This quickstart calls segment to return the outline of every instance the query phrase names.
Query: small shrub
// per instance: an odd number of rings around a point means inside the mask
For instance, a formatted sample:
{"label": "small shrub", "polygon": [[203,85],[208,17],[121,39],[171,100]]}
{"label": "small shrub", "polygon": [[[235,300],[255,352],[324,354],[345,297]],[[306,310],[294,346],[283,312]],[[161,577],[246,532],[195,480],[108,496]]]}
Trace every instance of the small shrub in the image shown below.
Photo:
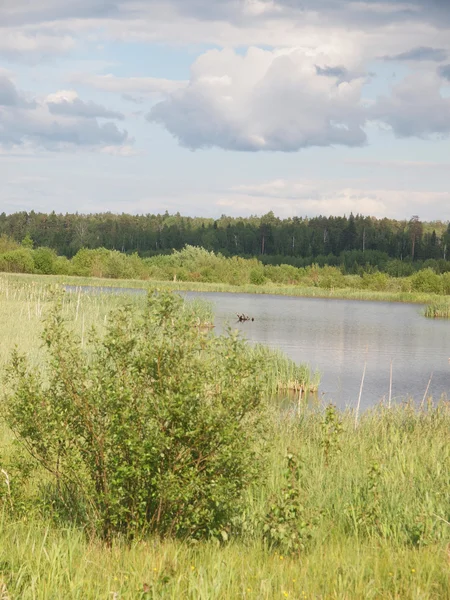
{"label": "small shrub", "polygon": [[321,424],[322,436],[321,445],[324,452],[325,463],[327,466],[332,458],[341,452],[340,437],[343,431],[342,422],[335,406],[330,404],[326,408],[324,418]]}
{"label": "small shrub", "polygon": [[305,549],[307,543],[311,538],[311,524],[304,519],[304,508],[301,502],[299,481],[300,475],[300,469],[296,456],[290,453],[286,456],[287,466],[284,476],[285,484],[274,499],[272,504],[264,520],[263,537],[271,549],[277,549],[286,554],[296,554]]}
{"label": "small shrub", "polygon": [[[6,399],[6,421],[34,459],[48,471],[53,481],[53,504],[68,505],[84,506],[86,526],[98,530],[107,540],[117,533],[132,536],[146,531],[197,538],[221,536],[240,509],[242,493],[258,475],[261,463],[263,382],[260,376],[261,363],[248,349],[246,343],[235,336],[218,336],[200,333],[196,313],[183,310],[183,301],[177,294],[150,295],[146,311],[123,307],[111,315],[104,338],[92,332],[90,344],[85,348],[63,320],[60,308],[57,304],[46,323],[44,338],[49,354],[46,372],[31,369],[24,357],[15,352],[8,372],[9,392]],[[80,514],[74,507],[68,514]]]}

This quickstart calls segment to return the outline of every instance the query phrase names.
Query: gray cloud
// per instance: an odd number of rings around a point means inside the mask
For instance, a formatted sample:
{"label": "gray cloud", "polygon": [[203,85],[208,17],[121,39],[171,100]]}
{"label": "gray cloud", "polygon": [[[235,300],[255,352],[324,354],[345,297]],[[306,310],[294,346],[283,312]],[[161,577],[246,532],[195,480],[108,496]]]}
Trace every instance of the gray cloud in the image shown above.
{"label": "gray cloud", "polygon": [[48,102],[47,105],[51,114],[81,117],[90,119],[101,118],[124,120],[124,116],[122,113],[110,110],[100,105],[93,102],[84,102],[79,98],[75,98],[71,101],[64,99],[60,100],[57,102]]}
{"label": "gray cloud", "polygon": [[346,79],[348,72],[346,68],[342,66],[336,66],[332,67],[328,66],[322,67],[316,65],[316,70],[317,74],[323,76],[334,77],[342,79]]}
{"label": "gray cloud", "polygon": [[130,95],[132,94],[125,93],[127,94],[122,94],[122,98],[126,101],[131,102],[135,104],[143,104],[145,100],[141,95],[141,97]]}
{"label": "gray cloud", "polygon": [[0,76],[0,106],[18,106],[22,101],[16,88],[12,82],[5,76]]}
{"label": "gray cloud", "polygon": [[114,123],[99,124],[95,121],[78,120],[74,122],[69,122],[49,120],[38,113],[30,115],[11,115],[4,120],[4,128],[2,132],[2,145],[18,146],[28,143],[51,150],[61,150],[68,146],[88,147],[120,145],[125,143],[128,138],[127,131],[120,131]]}
{"label": "gray cloud", "polygon": [[440,76],[450,81],[450,64],[449,64],[439,67],[438,72]]}
{"label": "gray cloud", "polygon": [[116,0],[40,0],[40,2],[31,2],[28,0],[3,0],[0,10],[0,21],[3,25],[10,26],[40,23],[70,19],[77,18],[86,19],[110,17],[119,14],[119,6],[126,5],[127,0],[123,2]]}
{"label": "gray cloud", "polygon": [[10,26],[69,19],[117,18],[138,17],[144,14],[155,15],[155,11],[163,12],[171,9],[185,15],[193,16],[201,20],[223,20],[237,22],[289,14],[312,12],[321,12],[323,17],[345,21],[350,19],[354,22],[390,23],[403,20],[432,21],[440,23],[444,20],[450,23],[450,6],[447,0],[369,0],[342,2],[342,0],[171,0],[149,0],[138,2],[134,0],[42,0],[38,3],[30,4],[29,0],[3,0],[0,10],[0,22]]}
{"label": "gray cloud", "polygon": [[[71,98],[71,102],[62,101],[58,94],[49,97],[50,102],[44,101],[28,102],[24,94],[17,89],[9,78],[4,75],[0,75],[0,145],[7,148],[28,145],[54,150],[64,149],[68,146],[91,147],[105,147],[122,145],[130,142],[127,131],[119,130],[115,123],[109,122],[101,124],[97,121],[98,117],[112,116],[112,112],[92,103],[85,103],[77,98]],[[61,105],[62,111],[54,110],[57,105]],[[73,109],[67,106],[73,104]]]}
{"label": "gray cloud", "polygon": [[441,80],[433,73],[419,75],[417,74],[410,75],[393,89],[390,97],[380,97],[370,111],[371,118],[387,124],[397,137],[416,137],[427,138],[434,135],[441,136],[450,134],[450,98],[446,98],[441,95]]}
{"label": "gray cloud", "polygon": [[412,49],[406,52],[400,53],[396,55],[386,56],[383,57],[384,60],[395,61],[428,61],[441,62],[446,60],[448,56],[448,52],[446,50],[420,46]]}
{"label": "gray cloud", "polygon": [[24,96],[20,94],[13,82],[6,76],[0,74],[0,106],[7,107],[11,107],[32,108],[36,106],[34,102],[28,102]]}

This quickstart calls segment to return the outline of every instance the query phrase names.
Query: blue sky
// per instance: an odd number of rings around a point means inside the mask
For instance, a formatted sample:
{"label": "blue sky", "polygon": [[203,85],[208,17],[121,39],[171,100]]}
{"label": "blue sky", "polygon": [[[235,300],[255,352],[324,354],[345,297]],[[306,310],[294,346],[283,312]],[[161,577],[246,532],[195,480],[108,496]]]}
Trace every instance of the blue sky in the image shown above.
{"label": "blue sky", "polygon": [[8,213],[23,210],[70,212],[168,212],[205,216],[262,214],[272,209],[278,216],[357,213],[406,219],[415,213],[423,219],[450,219],[450,2],[442,0],[371,0],[350,2],[330,0],[43,0],[33,6],[26,0],[3,0],[0,9],[0,208]]}

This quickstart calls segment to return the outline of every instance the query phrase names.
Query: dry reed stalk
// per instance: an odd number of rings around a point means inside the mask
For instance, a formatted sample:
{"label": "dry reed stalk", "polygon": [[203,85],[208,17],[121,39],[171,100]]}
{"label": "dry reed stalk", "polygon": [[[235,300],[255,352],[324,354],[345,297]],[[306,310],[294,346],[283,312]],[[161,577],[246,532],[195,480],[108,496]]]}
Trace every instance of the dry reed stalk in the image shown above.
{"label": "dry reed stalk", "polygon": [[389,410],[391,408],[392,392],[392,384],[393,366],[393,362],[391,359],[390,366],[390,380],[389,393],[388,406]]}
{"label": "dry reed stalk", "polygon": [[7,488],[8,492],[9,504],[10,502],[11,509],[13,509],[13,506],[11,494],[10,481],[9,476],[6,470],[2,469],[0,471],[4,476],[5,478],[5,484]]}
{"label": "dry reed stalk", "polygon": [[432,372],[429,379],[427,387],[420,406],[421,410],[423,409],[428,392],[433,376],[434,373]]}
{"label": "dry reed stalk", "polygon": [[6,584],[0,577],[0,600],[10,600],[10,598]]}
{"label": "dry reed stalk", "polygon": [[365,376],[366,371],[367,361],[365,361],[363,373],[361,383],[358,401],[355,417],[355,429],[357,428],[358,422],[359,413],[361,400],[364,382]]}

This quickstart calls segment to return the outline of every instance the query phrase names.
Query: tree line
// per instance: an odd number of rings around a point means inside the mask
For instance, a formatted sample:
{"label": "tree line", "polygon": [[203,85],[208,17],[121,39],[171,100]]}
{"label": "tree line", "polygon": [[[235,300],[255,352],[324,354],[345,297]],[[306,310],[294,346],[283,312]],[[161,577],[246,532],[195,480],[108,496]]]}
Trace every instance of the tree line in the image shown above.
{"label": "tree line", "polygon": [[83,248],[91,249],[104,248],[125,253],[138,253],[142,258],[179,250],[187,245],[198,246],[225,256],[258,257],[266,264],[289,264],[300,267],[315,263],[337,266],[346,262],[345,256],[353,255],[355,263],[372,264],[382,267],[383,260],[394,259],[407,262],[434,260],[447,261],[450,244],[450,225],[441,221],[422,222],[417,215],[408,220],[378,219],[361,215],[329,217],[296,217],[281,219],[270,212],[260,217],[254,216],[246,218],[224,216],[214,219],[165,214],[138,215],[103,213],[85,215],[29,212],[0,213],[0,232],[20,243],[26,238],[31,239],[35,247],[49,247],[59,255],[70,258]]}

